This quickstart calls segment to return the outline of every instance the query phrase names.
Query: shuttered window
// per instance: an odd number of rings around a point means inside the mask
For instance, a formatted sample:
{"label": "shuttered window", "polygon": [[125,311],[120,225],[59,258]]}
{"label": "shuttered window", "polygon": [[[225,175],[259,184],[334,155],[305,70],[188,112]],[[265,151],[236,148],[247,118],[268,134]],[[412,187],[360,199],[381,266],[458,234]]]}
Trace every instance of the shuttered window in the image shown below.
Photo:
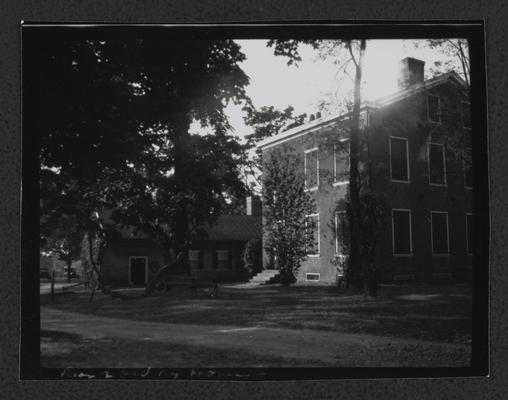
{"label": "shuttered window", "polygon": [[314,214],[306,216],[306,229],[311,230],[310,234],[312,235],[312,242],[307,251],[307,256],[319,256],[320,239],[319,230],[319,214]]}
{"label": "shuttered window", "polygon": [[397,255],[408,255],[412,253],[412,243],[411,220],[411,211],[409,210],[394,209],[392,212],[392,225],[393,253]]}
{"label": "shuttered window", "polygon": [[230,254],[228,250],[218,250],[216,251],[217,255],[217,264],[218,268],[223,269],[230,268],[230,264],[229,257],[230,259]]}
{"label": "shuttered window", "polygon": [[437,143],[428,143],[428,150],[429,172],[429,183],[436,185],[446,185],[446,175],[445,152],[444,145]]}
{"label": "shuttered window", "polygon": [[349,227],[347,221],[347,215],[346,211],[339,211],[335,213],[335,250],[336,254],[341,255],[345,255],[349,253],[348,249]]}
{"label": "shuttered window", "polygon": [[306,189],[311,190],[318,188],[319,174],[319,169],[318,152],[317,148],[309,150],[305,151],[304,155],[305,181],[305,185]]}
{"label": "shuttered window", "polygon": [[448,212],[437,212],[433,211],[435,212],[431,212],[432,236],[432,252],[437,255],[442,254],[449,254],[449,243],[448,220]]}
{"label": "shuttered window", "polygon": [[394,181],[409,182],[409,168],[408,143],[408,139],[395,137],[390,137],[390,156],[391,178]]}
{"label": "shuttered window", "polygon": [[430,95],[430,93],[427,97],[427,102],[428,120],[432,122],[435,122],[440,123],[441,121],[441,106],[440,97],[435,95]]}
{"label": "shuttered window", "polygon": [[349,180],[350,158],[350,145],[349,141],[343,141],[335,144],[334,149],[334,183],[338,184],[347,183]]}

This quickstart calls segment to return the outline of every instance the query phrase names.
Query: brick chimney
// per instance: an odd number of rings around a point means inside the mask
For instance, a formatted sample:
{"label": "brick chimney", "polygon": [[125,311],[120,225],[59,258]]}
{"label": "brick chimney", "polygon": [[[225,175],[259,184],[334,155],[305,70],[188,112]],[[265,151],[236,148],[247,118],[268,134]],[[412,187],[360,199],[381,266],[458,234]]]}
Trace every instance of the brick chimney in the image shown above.
{"label": "brick chimney", "polygon": [[397,81],[399,89],[404,89],[412,85],[424,82],[424,67],[425,63],[424,61],[409,57],[407,57],[399,62],[399,70],[398,77]]}
{"label": "brick chimney", "polygon": [[248,196],[246,199],[246,215],[251,215],[258,216],[262,215],[262,207],[260,198],[257,196]]}

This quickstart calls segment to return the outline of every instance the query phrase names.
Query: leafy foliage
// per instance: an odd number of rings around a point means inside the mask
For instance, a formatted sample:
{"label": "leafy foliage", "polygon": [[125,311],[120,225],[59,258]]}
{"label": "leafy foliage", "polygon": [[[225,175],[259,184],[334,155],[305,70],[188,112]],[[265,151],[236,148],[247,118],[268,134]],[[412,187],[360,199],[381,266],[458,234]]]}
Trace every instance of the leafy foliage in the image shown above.
{"label": "leafy foliage", "polygon": [[435,62],[434,68],[431,69],[431,73],[435,75],[453,70],[457,71],[461,71],[461,76],[469,87],[470,81],[469,45],[467,39],[456,38],[458,39],[430,39],[426,40],[426,44],[430,49],[434,49],[440,52],[444,57],[444,61]]}
{"label": "leafy foliage", "polygon": [[248,272],[249,277],[253,276],[262,270],[262,240],[259,238],[253,238],[246,243],[242,256],[243,266]]}
{"label": "leafy foliage", "polygon": [[[90,40],[72,41],[64,39],[44,44],[40,50],[41,73],[38,81],[41,95],[39,116],[41,145],[41,214],[48,215],[72,214],[78,218],[80,228],[94,238],[105,238],[104,210],[115,209],[110,218],[117,224],[131,226],[146,233],[166,250],[168,259],[173,259],[201,232],[199,226],[213,222],[226,196],[241,196],[245,187],[238,177],[238,165],[243,159],[243,149],[230,133],[230,126],[224,110],[229,102],[245,103],[249,101],[244,89],[249,80],[238,64],[245,58],[238,45],[231,40],[105,40]],[[213,134],[191,135],[188,130],[193,121],[210,128]]]}
{"label": "leafy foliage", "polygon": [[280,270],[283,284],[288,285],[293,281],[302,261],[306,258],[309,250],[314,244],[314,232],[316,228],[315,221],[306,217],[315,212],[315,201],[305,189],[305,181],[302,172],[302,161],[295,155],[291,153],[286,149],[275,149],[263,163],[263,210],[265,235],[264,246],[267,252],[274,260]]}
{"label": "leafy foliage", "polygon": [[307,115],[305,114],[293,115],[294,109],[291,105],[283,110],[278,110],[273,106],[268,107],[264,106],[257,110],[253,106],[248,106],[243,109],[247,114],[244,119],[246,124],[255,128],[254,133],[246,137],[249,145],[257,142],[281,132],[303,124]]}
{"label": "leafy foliage", "polygon": [[79,224],[74,215],[60,214],[58,218],[53,220],[45,219],[41,225],[42,241],[41,246],[43,250],[57,256],[60,260],[64,261],[67,267],[68,277],[70,282],[70,270],[72,262],[80,257],[81,249],[81,245],[83,237]]}

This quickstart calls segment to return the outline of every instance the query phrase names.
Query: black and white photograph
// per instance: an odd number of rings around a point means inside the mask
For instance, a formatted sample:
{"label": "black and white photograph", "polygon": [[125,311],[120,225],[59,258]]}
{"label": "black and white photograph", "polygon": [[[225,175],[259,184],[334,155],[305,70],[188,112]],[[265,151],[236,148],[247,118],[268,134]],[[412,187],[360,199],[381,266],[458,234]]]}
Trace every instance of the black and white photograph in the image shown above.
{"label": "black and white photograph", "polygon": [[23,97],[23,209],[21,367],[31,371],[27,376],[53,379],[108,378],[171,379],[180,377],[216,379],[225,370],[231,379],[251,379],[300,377],[383,376],[486,376],[488,363],[487,350],[489,215],[484,37],[482,23],[390,24],[279,24],[127,25],[41,24],[27,22],[22,25]]}

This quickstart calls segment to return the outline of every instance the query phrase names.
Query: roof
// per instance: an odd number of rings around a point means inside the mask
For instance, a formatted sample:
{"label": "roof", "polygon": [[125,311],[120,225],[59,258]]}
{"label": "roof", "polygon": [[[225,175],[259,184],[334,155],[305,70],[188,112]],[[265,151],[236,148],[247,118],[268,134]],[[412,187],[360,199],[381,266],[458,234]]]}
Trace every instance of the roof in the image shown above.
{"label": "roof", "polygon": [[247,241],[253,238],[261,237],[261,228],[262,222],[260,216],[248,215],[220,215],[215,224],[206,229],[208,236],[205,240],[239,241]]}
{"label": "roof", "polygon": [[[361,111],[368,109],[376,109],[388,106],[401,100],[411,96],[424,89],[429,89],[451,80],[465,88],[466,84],[456,72],[452,71],[413,85],[389,95],[372,101],[364,101],[361,107]],[[314,120],[307,124],[298,126],[265,139],[258,143],[257,147],[263,149],[274,145],[281,141],[300,136],[332,125],[347,118],[351,113],[340,114]]]}
{"label": "roof", "polygon": [[[261,216],[245,215],[220,215],[212,226],[207,226],[203,228],[209,235],[202,240],[229,241],[247,241],[253,238],[261,237]],[[119,227],[117,225],[116,229],[120,234],[122,238],[137,239],[149,239],[148,235],[141,231],[137,231],[132,227],[129,226]]]}

